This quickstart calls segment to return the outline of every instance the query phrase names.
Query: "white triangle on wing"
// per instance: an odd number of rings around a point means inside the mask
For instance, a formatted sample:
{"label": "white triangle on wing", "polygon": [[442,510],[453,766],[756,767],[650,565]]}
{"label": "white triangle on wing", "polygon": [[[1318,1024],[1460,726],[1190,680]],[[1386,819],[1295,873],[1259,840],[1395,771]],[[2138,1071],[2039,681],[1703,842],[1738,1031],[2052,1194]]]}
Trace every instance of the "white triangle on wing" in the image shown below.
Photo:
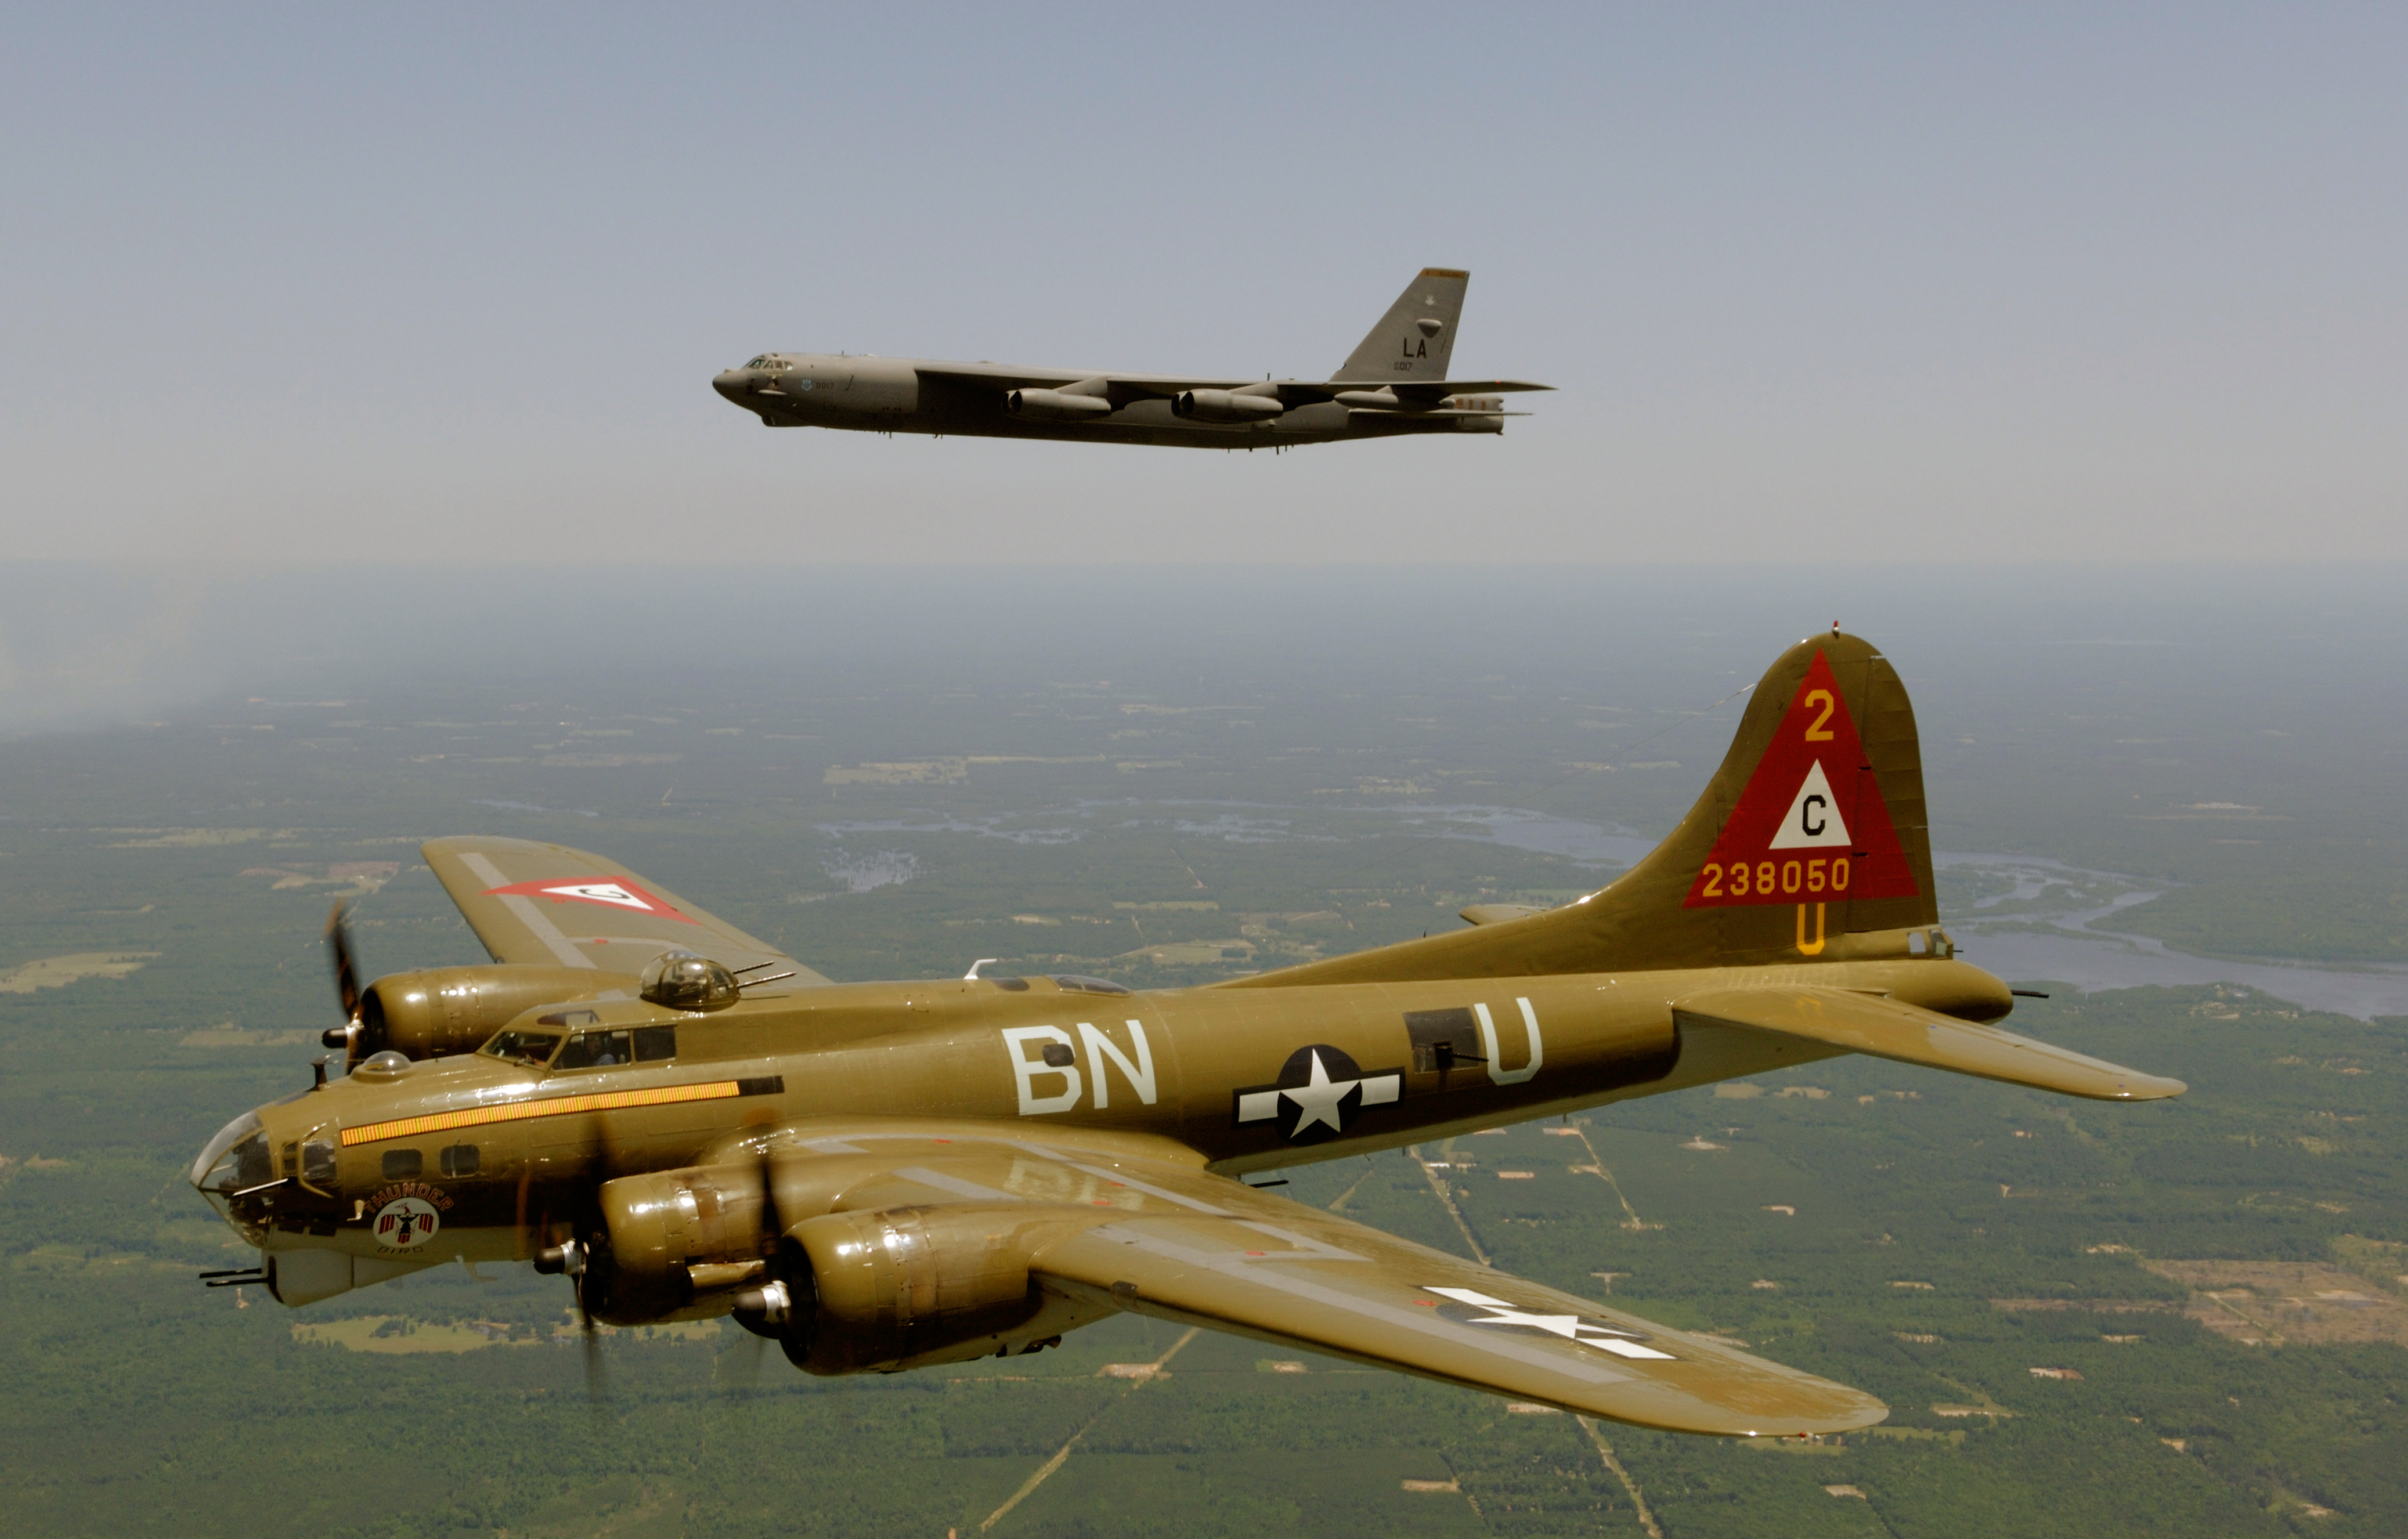
{"label": "white triangle on wing", "polygon": [[1813,762],[1768,848],[1774,849],[1830,848],[1849,848],[1851,838],[1819,759]]}
{"label": "white triangle on wing", "polygon": [[543,891],[551,894],[617,905],[645,912],[652,911],[650,905],[617,883],[588,883],[547,887]]}

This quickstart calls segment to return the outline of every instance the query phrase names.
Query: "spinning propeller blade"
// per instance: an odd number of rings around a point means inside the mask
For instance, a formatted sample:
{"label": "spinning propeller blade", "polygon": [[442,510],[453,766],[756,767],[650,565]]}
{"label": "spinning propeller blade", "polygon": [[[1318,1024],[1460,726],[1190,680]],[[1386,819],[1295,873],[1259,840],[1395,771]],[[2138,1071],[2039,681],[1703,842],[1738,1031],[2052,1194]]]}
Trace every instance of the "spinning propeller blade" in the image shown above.
{"label": "spinning propeller blade", "polygon": [[329,916],[325,932],[330,948],[340,1008],[346,1020],[355,1022],[359,1019],[361,995],[355,957],[349,937],[344,905],[338,901],[334,905]]}
{"label": "spinning propeller blade", "polygon": [[756,1174],[760,1190],[761,1210],[759,1242],[764,1273],[759,1283],[738,1293],[732,1303],[732,1314],[738,1324],[756,1337],[779,1340],[792,1361],[801,1361],[796,1351],[808,1352],[808,1335],[796,1333],[808,1324],[798,1290],[803,1278],[794,1275],[793,1255],[785,1245],[786,1227],[775,1188],[774,1134],[764,1129],[757,1151]]}
{"label": "spinning propeller blade", "polygon": [[[566,1275],[572,1284],[574,1309],[580,1329],[589,1400],[597,1410],[609,1397],[595,1307],[608,1289],[610,1261],[608,1234],[591,1194],[609,1175],[615,1147],[605,1118],[597,1127],[597,1155],[585,1173],[588,1194],[580,1203],[586,1213],[572,1225],[572,1237],[558,1245],[545,1245],[533,1258],[537,1273]],[[539,1210],[536,1230],[538,1237],[550,1239],[549,1210]],[[522,1216],[526,1196],[523,1186],[520,1201]]]}
{"label": "spinning propeller blade", "polygon": [[761,1237],[765,1257],[770,1261],[774,1271],[776,1256],[785,1230],[778,1205],[774,1181],[771,1139],[765,1134],[760,1145],[757,1171],[762,1201]]}
{"label": "spinning propeller blade", "polygon": [[355,956],[349,935],[344,905],[337,900],[331,910],[325,929],[339,1005],[346,1024],[322,1033],[322,1045],[331,1049],[344,1049],[348,1064],[360,1029],[362,992]]}
{"label": "spinning propeller blade", "polygon": [[595,1323],[591,1314],[586,1311],[580,1298],[579,1312],[580,1321],[583,1359],[589,1403],[596,1411],[609,1400],[608,1378]]}

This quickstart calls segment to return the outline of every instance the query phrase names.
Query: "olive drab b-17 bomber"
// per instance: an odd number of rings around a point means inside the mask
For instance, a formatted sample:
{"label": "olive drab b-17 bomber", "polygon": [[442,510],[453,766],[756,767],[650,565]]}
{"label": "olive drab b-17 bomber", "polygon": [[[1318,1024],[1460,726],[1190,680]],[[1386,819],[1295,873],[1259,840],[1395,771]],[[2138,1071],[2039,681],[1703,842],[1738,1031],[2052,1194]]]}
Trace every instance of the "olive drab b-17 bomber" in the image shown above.
{"label": "olive drab b-17 bomber", "polygon": [[1553,388],[1512,379],[1450,379],[1448,367],[1469,274],[1459,269],[1425,268],[1334,376],[1325,381],[1150,375],[807,352],[766,352],[715,378],[715,390],[770,427],[812,426],[877,432],[1047,439],[1232,449],[1282,449],[1306,444],[1422,434],[1501,434],[1507,415],[1504,394]]}
{"label": "olive drab b-17 bomber", "polygon": [[327,1033],[350,1070],[235,1119],[199,1155],[191,1180],[260,1253],[257,1266],[210,1280],[259,1282],[295,1305],[445,1262],[523,1260],[567,1277],[588,1327],[730,1317],[813,1375],[894,1370],[1035,1351],[1116,1311],[1135,1311],[1636,1424],[1715,1435],[1800,1435],[1864,1427],[1887,1414],[1864,1393],[1257,1190],[1241,1176],[1858,1053],[2104,1101],[2160,1099],[2185,1087],[2000,1029],[2014,1002],[2005,984],[1958,957],[1937,919],[1919,749],[1909,700],[1893,667],[1865,641],[1834,631],[1791,648],[1763,678],[1704,796],[1658,848],[1606,888],[1555,909],[1470,908],[1467,929],[1202,987],[1144,991],[1077,975],[838,984],[605,858],[528,840],[445,837],[423,850],[494,962],[385,976],[361,989],[337,931],[345,1023]]}

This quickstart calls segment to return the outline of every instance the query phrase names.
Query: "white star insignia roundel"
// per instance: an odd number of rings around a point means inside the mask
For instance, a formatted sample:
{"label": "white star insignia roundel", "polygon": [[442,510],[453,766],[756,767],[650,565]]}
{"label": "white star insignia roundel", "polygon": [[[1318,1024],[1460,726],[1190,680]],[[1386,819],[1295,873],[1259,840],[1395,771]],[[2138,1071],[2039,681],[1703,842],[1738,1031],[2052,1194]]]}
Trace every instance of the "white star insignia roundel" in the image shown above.
{"label": "white star insignia roundel", "polygon": [[1297,1050],[1282,1072],[1279,1084],[1238,1091],[1235,1120],[1239,1125],[1277,1120],[1290,1141],[1313,1141],[1344,1133],[1354,1114],[1368,1106],[1392,1104],[1401,1097],[1402,1072],[1365,1072],[1337,1047],[1318,1045]]}
{"label": "white star insignia roundel", "polygon": [[1359,1080],[1331,1081],[1320,1055],[1317,1051],[1311,1055],[1311,1076],[1307,1085],[1278,1092],[1297,1105],[1299,1114],[1294,1132],[1300,1133],[1316,1124],[1326,1124],[1334,1131],[1342,1131],[1339,1114],[1340,1104],[1348,1090],[1359,1084]]}
{"label": "white star insignia roundel", "polygon": [[1491,1312],[1485,1317],[1470,1319],[1464,1323],[1525,1329],[1555,1335],[1627,1359],[1670,1360],[1673,1355],[1640,1344],[1630,1333],[1587,1321],[1574,1314],[1543,1314],[1521,1310],[1507,1302],[1471,1290],[1430,1287],[1423,1290]]}

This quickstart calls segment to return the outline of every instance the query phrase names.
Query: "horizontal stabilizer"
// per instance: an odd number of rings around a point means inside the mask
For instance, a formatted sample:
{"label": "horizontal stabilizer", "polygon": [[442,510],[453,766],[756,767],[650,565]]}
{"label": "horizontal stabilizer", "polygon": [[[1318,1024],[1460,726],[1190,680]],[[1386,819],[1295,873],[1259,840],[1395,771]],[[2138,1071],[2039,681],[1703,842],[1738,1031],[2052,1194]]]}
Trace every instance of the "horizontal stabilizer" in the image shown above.
{"label": "horizontal stabilizer", "polygon": [[1534,905],[1500,903],[1469,905],[1460,911],[1460,917],[1469,923],[1476,926],[1530,917],[1544,912],[1543,908]]}
{"label": "horizontal stabilizer", "polygon": [[2179,1080],[2150,1076],[1992,1027],[1960,1020],[1883,996],[1813,985],[1705,990],[1673,1002],[1676,1021],[1722,1024],[1798,1036],[1857,1053],[2092,1099],[2131,1101],[2161,1099],[2182,1094],[2187,1087]]}
{"label": "horizontal stabilizer", "polygon": [[1312,388],[1320,392],[1390,390],[1401,396],[1436,399],[1457,394],[1478,394],[1554,391],[1553,385],[1510,380],[1403,380],[1375,378],[1359,380],[1333,379]]}

